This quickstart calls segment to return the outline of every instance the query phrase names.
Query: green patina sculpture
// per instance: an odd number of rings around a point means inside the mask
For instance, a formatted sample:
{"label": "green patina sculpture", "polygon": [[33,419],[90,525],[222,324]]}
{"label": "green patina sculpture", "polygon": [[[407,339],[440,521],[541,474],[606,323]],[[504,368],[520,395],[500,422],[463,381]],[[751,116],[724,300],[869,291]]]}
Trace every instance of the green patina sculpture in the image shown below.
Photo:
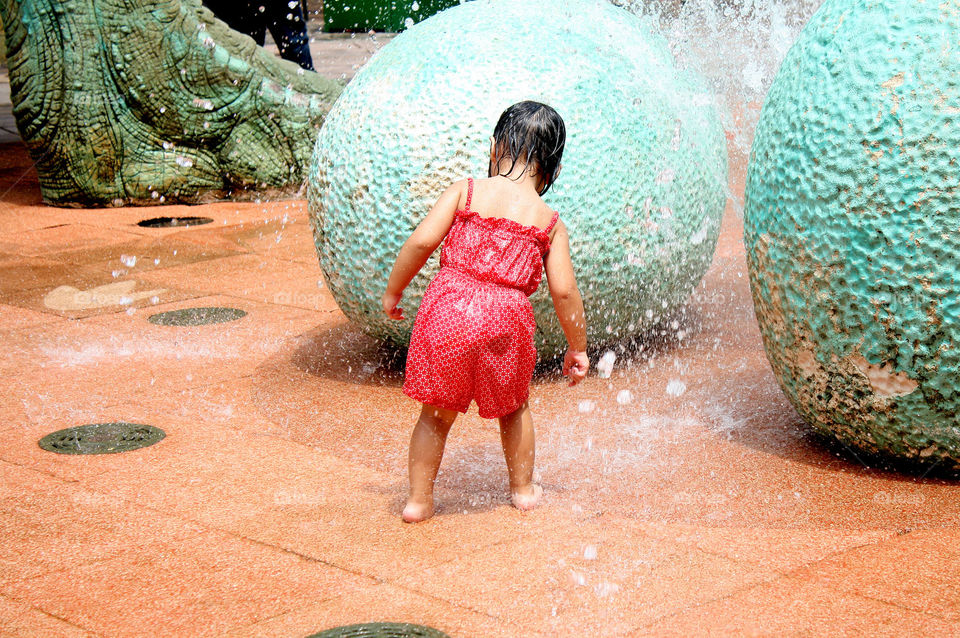
{"label": "green patina sculpture", "polygon": [[195,0],[0,0],[0,17],[5,28],[14,114],[22,137],[37,165],[44,201],[58,206],[93,206],[204,201],[247,192],[274,195],[297,192],[302,186],[317,131],[343,84],[300,70],[296,65],[275,58],[244,35],[232,31]]}
{"label": "green patina sculpture", "polygon": [[[343,312],[371,334],[405,346],[413,321],[394,322],[383,315],[379,301],[400,246],[449,182],[469,176],[487,176],[489,137],[503,108],[530,98],[552,104],[566,121],[567,141],[561,176],[545,197],[570,230],[573,259],[586,310],[591,344],[635,336],[684,303],[709,266],[718,237],[727,180],[726,140],[710,93],[697,75],[676,67],[665,39],[634,15],[605,2],[586,0],[478,0],[450,8],[410,28],[378,52],[356,76],[334,107],[318,137],[307,194],[318,257],[329,288]],[[538,348],[544,356],[562,352],[565,340],[545,285],[534,296]],[[438,265],[436,255],[406,290],[403,305],[411,316]]]}
{"label": "green patina sculpture", "polygon": [[960,468],[960,161],[960,47],[960,0],[927,3],[917,0],[828,0],[813,18],[787,56],[771,88],[758,125],[748,172],[744,226],[753,296],[767,354],[784,391],[807,423],[856,450],[954,469]]}

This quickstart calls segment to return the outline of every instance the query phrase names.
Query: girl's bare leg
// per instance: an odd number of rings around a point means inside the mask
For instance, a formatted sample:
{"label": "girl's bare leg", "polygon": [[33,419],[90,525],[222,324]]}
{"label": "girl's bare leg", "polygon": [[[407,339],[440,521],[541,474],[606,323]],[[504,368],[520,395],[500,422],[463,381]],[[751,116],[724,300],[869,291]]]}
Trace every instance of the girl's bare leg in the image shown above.
{"label": "girl's bare leg", "polygon": [[535,453],[534,432],[531,413],[526,402],[514,412],[499,419],[502,443],[508,470],[512,504],[520,510],[529,510],[536,507],[542,495],[542,489],[540,485],[533,483],[533,473]]}
{"label": "girl's bare leg", "polygon": [[422,410],[411,437],[409,452],[409,476],[410,488],[408,500],[402,514],[403,520],[407,522],[419,522],[434,515],[433,488],[441,461],[448,433],[458,413],[453,411],[424,404]]}

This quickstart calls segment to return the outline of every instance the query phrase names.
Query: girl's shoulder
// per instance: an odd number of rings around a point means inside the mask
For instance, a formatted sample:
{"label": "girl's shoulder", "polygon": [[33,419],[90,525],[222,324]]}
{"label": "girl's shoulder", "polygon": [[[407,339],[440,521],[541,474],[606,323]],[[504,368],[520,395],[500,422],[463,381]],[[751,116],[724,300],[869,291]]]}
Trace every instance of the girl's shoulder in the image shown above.
{"label": "girl's shoulder", "polygon": [[447,191],[455,193],[457,197],[457,210],[468,210],[472,193],[476,180],[467,176],[466,178],[455,181],[448,186]]}

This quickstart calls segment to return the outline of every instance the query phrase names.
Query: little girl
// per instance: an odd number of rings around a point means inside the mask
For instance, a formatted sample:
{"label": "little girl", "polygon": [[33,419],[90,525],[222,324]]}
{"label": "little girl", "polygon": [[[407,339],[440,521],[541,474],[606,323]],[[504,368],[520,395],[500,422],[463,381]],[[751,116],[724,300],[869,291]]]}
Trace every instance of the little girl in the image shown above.
{"label": "little girl", "polygon": [[588,369],[584,313],[571,262],[567,230],[541,198],[559,175],[566,129],[557,111],[544,104],[525,100],[508,108],[500,117],[491,140],[488,179],[465,179],[450,185],[401,248],[382,299],[384,312],[392,319],[404,319],[398,304],[403,291],[442,241],[441,268],[428,287],[416,317],[407,358],[404,393],[424,404],[411,438],[409,454],[409,497],[402,514],[404,522],[420,522],[434,514],[433,489],[448,433],[459,411],[464,413],[474,399],[482,418],[499,418],[501,439],[508,469],[512,504],[523,511],[534,508],[542,496],[542,488],[533,482],[534,432],[527,400],[536,357],[534,342],[535,322],[529,297],[538,287],[545,269],[554,307],[569,345],[562,367],[572,386],[583,379]]}

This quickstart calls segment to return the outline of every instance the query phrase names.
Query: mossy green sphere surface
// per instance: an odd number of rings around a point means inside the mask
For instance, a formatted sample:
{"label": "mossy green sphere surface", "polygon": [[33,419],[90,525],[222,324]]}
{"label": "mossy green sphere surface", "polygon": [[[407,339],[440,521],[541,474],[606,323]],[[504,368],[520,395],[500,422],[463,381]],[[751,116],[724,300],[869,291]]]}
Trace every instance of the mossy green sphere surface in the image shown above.
{"label": "mossy green sphere surface", "polygon": [[[392,264],[403,242],[449,183],[470,176],[487,177],[489,138],[501,112],[512,103],[531,98],[554,106],[565,120],[568,134],[562,174],[545,198],[570,229],[573,262],[585,303],[590,341],[594,344],[635,334],[686,299],[711,262],[724,205],[727,167],[725,137],[709,91],[697,77],[677,69],[665,41],[632,14],[606,3],[575,0],[477,0],[446,10],[404,32],[378,52],[354,78],[330,112],[317,139],[309,182],[309,207],[320,264],[332,294],[345,314],[373,335],[404,346],[408,341],[415,311],[438,264],[439,250],[406,291],[401,305],[410,319],[398,323],[383,316],[380,301]],[[540,354],[554,354],[566,347],[545,283],[533,297]]]}
{"label": "mossy green sphere surface", "polygon": [[878,0],[827,0],[792,47],[773,83],[758,124],[746,183],[745,238],[753,296],[767,354],[785,393],[809,425],[855,449],[889,458],[960,468],[960,348],[958,279],[960,259],[960,1]]}

